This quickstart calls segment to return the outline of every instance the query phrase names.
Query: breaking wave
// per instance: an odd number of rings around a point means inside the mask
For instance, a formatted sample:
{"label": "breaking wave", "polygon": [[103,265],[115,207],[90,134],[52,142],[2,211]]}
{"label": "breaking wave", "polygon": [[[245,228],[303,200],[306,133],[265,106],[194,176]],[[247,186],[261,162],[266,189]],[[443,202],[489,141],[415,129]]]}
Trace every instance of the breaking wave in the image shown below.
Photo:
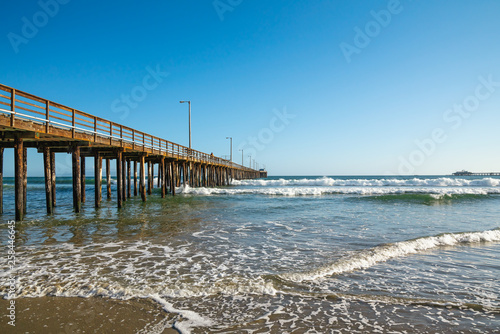
{"label": "breaking wave", "polygon": [[470,179],[463,179],[446,177],[434,178],[393,178],[371,179],[348,179],[325,177],[320,178],[286,179],[283,178],[277,179],[234,180],[232,181],[232,185],[239,186],[283,187],[284,186],[297,186],[346,187],[500,187],[500,179],[494,178]]}
{"label": "breaking wave", "polygon": [[193,188],[186,186],[178,189],[178,193],[197,195],[237,195],[250,194],[276,196],[318,196],[332,194],[361,195],[387,195],[410,194],[430,194],[439,196],[464,195],[481,195],[500,194],[500,188],[488,188],[484,187],[478,188],[452,187],[398,187],[386,187],[374,186],[370,187],[354,186],[321,186],[269,187],[251,187],[233,188],[229,187],[221,188]]}
{"label": "breaking wave", "polygon": [[350,256],[346,257],[326,266],[315,269],[311,271],[299,273],[289,273],[278,275],[279,279],[295,282],[312,281],[330,276],[368,268],[391,259],[405,256],[445,246],[454,246],[471,244],[475,244],[483,242],[496,242],[500,241],[500,228],[480,232],[448,233],[435,236],[425,237],[399,242],[389,244],[385,244],[357,252]]}

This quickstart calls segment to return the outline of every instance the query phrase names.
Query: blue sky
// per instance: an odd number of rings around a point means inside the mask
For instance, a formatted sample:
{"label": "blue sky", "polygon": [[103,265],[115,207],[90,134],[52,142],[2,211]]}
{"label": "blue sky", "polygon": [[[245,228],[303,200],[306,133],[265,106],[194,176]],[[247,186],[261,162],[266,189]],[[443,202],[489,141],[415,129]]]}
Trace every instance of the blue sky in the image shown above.
{"label": "blue sky", "polygon": [[[448,174],[460,169],[475,171],[500,171],[500,46],[498,42],[500,1],[488,1],[257,1],[241,0],[111,2],[72,0],[10,1],[2,5],[0,82],[37,95],[184,145],[188,145],[188,107],[178,100],[192,100],[192,148],[220,156],[229,154],[228,136],[233,136],[233,160],[241,163],[241,148],[247,165],[250,154],[273,175],[335,175]],[[58,174],[70,173],[70,155],[57,154]],[[13,175],[12,150],[5,150],[5,175]],[[29,162],[28,176],[42,175],[41,163]],[[30,149],[28,160],[41,162],[41,155]],[[88,161],[88,174],[92,175],[92,163]],[[33,24],[35,32],[24,26]]]}

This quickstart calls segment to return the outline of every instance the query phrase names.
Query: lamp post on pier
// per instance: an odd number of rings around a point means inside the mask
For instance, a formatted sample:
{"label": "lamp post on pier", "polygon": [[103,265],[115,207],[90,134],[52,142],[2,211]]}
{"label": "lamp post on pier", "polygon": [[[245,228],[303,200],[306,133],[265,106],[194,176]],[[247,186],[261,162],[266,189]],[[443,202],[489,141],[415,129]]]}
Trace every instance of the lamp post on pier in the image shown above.
{"label": "lamp post on pier", "polygon": [[242,149],[240,149],[238,150],[242,152],[242,161],[241,165],[244,166],[244,150]]}
{"label": "lamp post on pier", "polygon": [[232,137],[226,137],[226,139],[230,139],[230,162],[232,162]]}
{"label": "lamp post on pier", "polygon": [[180,103],[188,103],[189,107],[189,149],[191,149],[191,101],[180,101]]}

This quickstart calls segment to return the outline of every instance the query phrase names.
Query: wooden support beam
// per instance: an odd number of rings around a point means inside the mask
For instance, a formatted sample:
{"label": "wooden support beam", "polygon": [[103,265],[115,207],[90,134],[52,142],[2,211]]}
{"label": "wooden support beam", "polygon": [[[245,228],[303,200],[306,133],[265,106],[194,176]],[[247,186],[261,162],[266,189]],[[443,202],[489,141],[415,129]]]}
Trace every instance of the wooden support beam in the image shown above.
{"label": "wooden support beam", "polygon": [[159,183],[159,185],[161,188],[161,198],[164,198],[166,193],[165,168],[165,159],[163,156],[160,160],[159,169],[159,181],[161,176],[161,186]]}
{"label": "wooden support beam", "polygon": [[99,153],[100,152],[96,150],[94,158],[94,170],[95,192],[95,207],[98,208],[101,206],[102,194],[102,158]]}
{"label": "wooden support beam", "polygon": [[76,213],[79,213],[81,209],[81,182],[80,178],[81,174],[80,169],[80,147],[76,145],[73,148],[72,153],[73,187],[73,206]]}
{"label": "wooden support beam", "polygon": [[182,168],[182,164],[180,163],[176,165],[177,167],[177,186],[180,187],[181,187],[182,183],[182,175],[183,171]]}
{"label": "wooden support beam", "polygon": [[193,187],[197,187],[197,180],[196,182],[197,174],[197,167],[196,163],[191,163],[190,166],[191,171],[190,176],[190,185]]}
{"label": "wooden support beam", "polygon": [[127,198],[131,198],[131,163],[130,159],[127,159]]}
{"label": "wooden support beam", "polygon": [[[160,184],[162,174],[161,173],[161,157],[160,159],[160,163],[158,165],[158,175],[157,184],[157,188],[160,188],[161,182]],[[154,166],[153,164],[153,168],[154,170]]]}
{"label": "wooden support beam", "polygon": [[[7,139],[13,141],[6,141],[5,144],[13,143],[16,138],[29,139],[40,139],[40,135],[39,133],[34,131],[21,130],[17,130],[15,131],[2,131],[1,137],[3,142]],[[28,148],[37,147],[36,142],[27,142],[25,141],[23,145],[25,147],[30,147]],[[14,146],[9,146],[12,147]]]}
{"label": "wooden support beam", "polygon": [[184,187],[189,184],[187,183],[188,177],[187,165],[184,161],[183,166],[183,185]]}
{"label": "wooden support beam", "polygon": [[27,212],[27,149],[23,144],[23,212],[25,216]]}
{"label": "wooden support beam", "polygon": [[212,186],[211,181],[211,166],[209,165],[207,165],[206,168],[207,169],[206,174],[207,178],[206,185],[207,187],[211,187]]}
{"label": "wooden support beam", "polygon": [[122,200],[125,202],[127,200],[126,187],[126,183],[127,179],[126,174],[126,160],[122,152]]}
{"label": "wooden support beam", "polygon": [[152,164],[149,160],[147,163],[148,171],[147,189],[147,194],[150,195],[152,194]]}
{"label": "wooden support beam", "polygon": [[110,200],[111,198],[111,176],[110,159],[108,158],[106,158],[106,173],[107,191],[107,199]]}
{"label": "wooden support beam", "polygon": [[202,167],[201,162],[198,166],[198,186],[201,187],[202,185]]}
{"label": "wooden support beam", "polygon": [[45,185],[46,199],[46,205],[47,213],[50,214],[53,212],[53,208],[52,185],[52,173],[50,152],[50,148],[46,147],[45,146],[43,154],[44,168]]}
{"label": "wooden support beam", "polygon": [[166,164],[166,188],[167,186],[169,190],[170,188],[172,176],[171,178],[171,164],[172,163],[168,162]]}
{"label": "wooden support beam", "polygon": [[85,157],[80,155],[81,165],[80,171],[81,173],[81,178],[80,176],[81,184],[81,202],[84,203],[86,202],[86,191],[85,182],[86,184],[85,174],[86,166],[85,161]]}
{"label": "wooden support beam", "polygon": [[138,192],[137,175],[138,175],[137,172],[137,162],[135,161],[133,162],[134,166],[134,196],[137,196]]}
{"label": "wooden support beam", "polygon": [[146,156],[142,155],[140,157],[140,189],[141,197],[143,201],[146,201],[146,194],[145,175],[145,157]]}
{"label": "wooden support beam", "polygon": [[201,164],[202,163],[198,164],[197,169],[197,186],[200,187],[202,186],[201,182],[202,178],[201,180],[202,174],[202,168]]}
{"label": "wooden support beam", "polygon": [[4,148],[0,148],[0,214],[4,213],[3,212],[3,160]]}
{"label": "wooden support beam", "polygon": [[203,187],[204,187],[205,177],[205,165],[202,164],[200,167],[200,186]]}
{"label": "wooden support beam", "polygon": [[174,197],[175,195],[175,191],[177,180],[176,168],[176,164],[177,163],[173,162],[170,164],[171,174],[171,192]]}
{"label": "wooden support beam", "polygon": [[183,173],[184,175],[183,164],[181,163],[180,162],[177,166],[177,170],[178,174],[177,179],[178,177],[178,182],[177,186],[179,187],[183,185],[184,178]]}
{"label": "wooden support beam", "polygon": [[51,190],[52,198],[52,207],[55,208],[56,206],[56,169],[55,154],[56,153],[49,149],[50,153],[50,157],[51,175],[51,180],[52,192]]}
{"label": "wooden support beam", "polygon": [[23,205],[23,168],[23,151],[24,153],[23,144],[23,138],[16,138],[15,141],[14,155],[15,167],[15,220],[19,221],[23,220],[24,216]]}
{"label": "wooden support beam", "polygon": [[195,172],[195,166],[191,161],[189,164],[189,184],[191,187],[195,187],[194,180],[196,179],[194,178]]}
{"label": "wooden support beam", "polygon": [[150,193],[151,195],[154,188],[154,163],[152,160],[150,167],[151,171],[150,185],[151,185],[150,187],[151,193]]}
{"label": "wooden support beam", "polygon": [[122,208],[122,198],[123,192],[122,188],[123,184],[122,179],[123,175],[122,174],[122,152],[120,149],[118,152],[117,150],[116,164],[117,184],[117,200],[118,208]]}

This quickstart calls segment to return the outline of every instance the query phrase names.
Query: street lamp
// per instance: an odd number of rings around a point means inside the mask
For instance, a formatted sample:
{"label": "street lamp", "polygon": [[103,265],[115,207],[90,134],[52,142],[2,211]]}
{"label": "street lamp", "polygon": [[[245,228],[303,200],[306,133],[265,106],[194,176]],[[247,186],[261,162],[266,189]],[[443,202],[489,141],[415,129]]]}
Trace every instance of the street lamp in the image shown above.
{"label": "street lamp", "polygon": [[188,103],[189,107],[189,149],[191,149],[191,101],[180,101],[180,103]]}
{"label": "street lamp", "polygon": [[232,137],[226,137],[226,139],[230,139],[230,160],[232,163]]}
{"label": "street lamp", "polygon": [[243,167],[243,149],[241,148],[238,150],[241,151],[241,164]]}
{"label": "street lamp", "polygon": [[249,167],[252,168],[252,160],[251,155],[248,155],[249,159],[250,157],[249,163]]}

